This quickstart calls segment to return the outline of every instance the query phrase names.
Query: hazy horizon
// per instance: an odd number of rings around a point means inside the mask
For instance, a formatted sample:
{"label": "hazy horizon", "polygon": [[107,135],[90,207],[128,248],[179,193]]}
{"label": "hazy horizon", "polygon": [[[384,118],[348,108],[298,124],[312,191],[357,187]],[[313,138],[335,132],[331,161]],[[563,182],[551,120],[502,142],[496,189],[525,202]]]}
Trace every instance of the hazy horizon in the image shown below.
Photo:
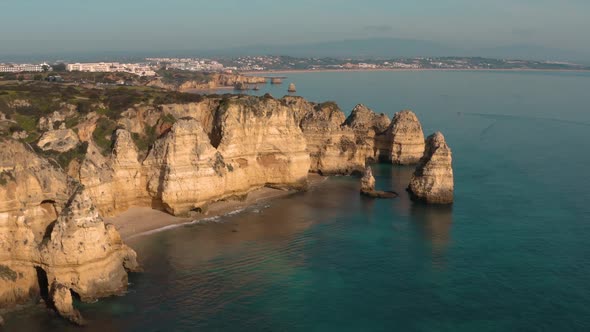
{"label": "hazy horizon", "polygon": [[450,0],[443,4],[436,0],[395,2],[383,0],[368,0],[364,2],[327,0],[320,3],[309,0],[287,3],[265,0],[253,2],[233,0],[204,3],[182,0],[162,2],[153,0],[123,2],[111,0],[90,3],[71,0],[62,0],[57,3],[38,0],[19,1],[9,0],[4,3],[0,18],[0,59],[15,56],[38,56],[80,54],[157,54],[169,51],[204,52],[220,51],[260,45],[289,46],[322,42],[363,39],[386,38],[432,42],[459,50],[475,50],[487,48],[535,46],[535,53],[559,49],[564,58],[583,59],[590,54],[590,44],[584,31],[590,31],[590,22],[587,18],[590,3],[582,0],[566,0],[558,2],[546,0],[503,0],[487,1]]}

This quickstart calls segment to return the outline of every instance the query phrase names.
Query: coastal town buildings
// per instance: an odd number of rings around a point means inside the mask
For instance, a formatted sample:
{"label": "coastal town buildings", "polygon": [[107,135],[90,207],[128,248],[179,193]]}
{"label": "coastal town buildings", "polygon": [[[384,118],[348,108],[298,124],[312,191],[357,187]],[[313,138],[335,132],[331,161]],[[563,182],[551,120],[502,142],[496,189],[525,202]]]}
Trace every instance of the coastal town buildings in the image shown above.
{"label": "coastal town buildings", "polygon": [[138,63],[133,63],[123,64],[116,62],[102,62],[98,63],[71,63],[66,65],[66,70],[69,71],[94,72],[124,72],[134,74],[140,76],[155,76],[156,72],[148,64]]}
{"label": "coastal town buildings", "polygon": [[9,73],[30,72],[42,72],[45,70],[49,70],[51,67],[45,63],[41,64],[0,64],[0,72],[5,73]]}
{"label": "coastal town buildings", "polygon": [[164,67],[167,69],[194,71],[219,72],[225,71],[226,69],[223,64],[215,60],[198,58],[146,58],[146,61],[150,62],[153,65],[159,67]]}

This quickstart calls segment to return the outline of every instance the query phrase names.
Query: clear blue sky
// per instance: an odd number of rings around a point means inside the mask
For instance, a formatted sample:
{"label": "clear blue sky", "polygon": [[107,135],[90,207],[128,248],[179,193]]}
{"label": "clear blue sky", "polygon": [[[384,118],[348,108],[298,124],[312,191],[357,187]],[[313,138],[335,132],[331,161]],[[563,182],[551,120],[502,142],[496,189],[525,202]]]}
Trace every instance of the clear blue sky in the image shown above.
{"label": "clear blue sky", "polygon": [[388,37],[430,40],[470,47],[491,46],[525,43],[590,53],[590,0],[353,0],[217,0],[213,1],[195,0],[1,0],[0,5],[0,54],[21,54],[25,52],[64,51],[124,50],[131,51],[171,49],[213,49],[256,44],[289,44],[318,41],[376,37]]}

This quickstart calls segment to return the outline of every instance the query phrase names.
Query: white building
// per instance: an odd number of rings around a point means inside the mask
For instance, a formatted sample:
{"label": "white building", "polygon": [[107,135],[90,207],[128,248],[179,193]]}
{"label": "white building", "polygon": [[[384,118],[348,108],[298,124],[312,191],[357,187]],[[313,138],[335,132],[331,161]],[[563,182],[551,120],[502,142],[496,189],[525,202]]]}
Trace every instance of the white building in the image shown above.
{"label": "white building", "polygon": [[29,72],[43,72],[43,67],[46,66],[50,68],[47,64],[0,64],[0,72],[8,73]]}
{"label": "white building", "polygon": [[121,64],[117,62],[107,63],[102,62],[98,63],[79,63],[67,64],[66,69],[68,71],[95,72],[125,72],[141,76],[155,76],[156,74],[154,70],[150,66],[146,64]]}

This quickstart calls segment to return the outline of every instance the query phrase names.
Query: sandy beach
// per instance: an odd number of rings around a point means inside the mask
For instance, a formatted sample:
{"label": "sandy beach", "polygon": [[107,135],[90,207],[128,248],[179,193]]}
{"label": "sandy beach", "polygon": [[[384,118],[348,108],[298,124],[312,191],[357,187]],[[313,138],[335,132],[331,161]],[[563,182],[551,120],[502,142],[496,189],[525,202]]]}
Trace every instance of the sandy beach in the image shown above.
{"label": "sandy beach", "polygon": [[[145,207],[133,207],[117,216],[109,218],[105,218],[105,222],[115,225],[124,240],[128,240],[134,238],[147,235],[170,228],[177,227],[184,224],[195,222],[224,215],[231,212],[243,209],[258,203],[297,193],[295,190],[282,190],[270,188],[263,188],[251,191],[245,200],[241,201],[233,200],[221,201],[213,203],[209,206],[207,213],[191,218],[177,217],[164,212]],[[315,174],[309,174],[308,179],[310,188],[320,184],[328,178]]]}

